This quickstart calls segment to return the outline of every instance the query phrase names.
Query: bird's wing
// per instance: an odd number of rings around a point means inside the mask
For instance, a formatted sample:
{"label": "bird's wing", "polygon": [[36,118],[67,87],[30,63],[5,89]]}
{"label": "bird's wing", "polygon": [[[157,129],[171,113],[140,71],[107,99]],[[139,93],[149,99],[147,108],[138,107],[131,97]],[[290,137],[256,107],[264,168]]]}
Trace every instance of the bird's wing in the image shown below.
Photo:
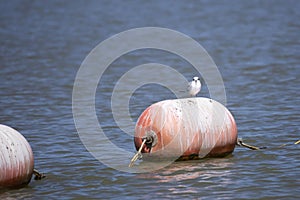
{"label": "bird's wing", "polygon": [[192,82],[189,82],[187,87],[186,90],[189,91],[191,90],[192,86]]}

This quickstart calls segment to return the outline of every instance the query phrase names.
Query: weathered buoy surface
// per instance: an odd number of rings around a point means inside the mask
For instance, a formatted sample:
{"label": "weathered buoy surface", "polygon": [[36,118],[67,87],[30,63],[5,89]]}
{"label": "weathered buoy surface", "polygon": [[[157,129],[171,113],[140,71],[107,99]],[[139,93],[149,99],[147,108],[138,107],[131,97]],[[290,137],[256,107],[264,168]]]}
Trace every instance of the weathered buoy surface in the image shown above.
{"label": "weathered buoy surface", "polygon": [[34,162],[32,149],[26,139],[17,131],[7,126],[0,124],[0,188],[6,188],[21,187],[29,183],[33,174]]}
{"label": "weathered buoy surface", "polygon": [[150,106],[141,114],[136,124],[135,131],[134,141],[136,149],[139,149],[144,139],[147,139],[146,144],[142,149],[142,153],[146,153],[147,157],[157,158],[161,159],[170,158],[177,160],[182,160],[197,159],[207,157],[221,157],[233,153],[237,139],[237,129],[235,121],[232,115],[225,106],[211,99],[205,98],[187,98],[185,99],[178,99],[161,101]]}

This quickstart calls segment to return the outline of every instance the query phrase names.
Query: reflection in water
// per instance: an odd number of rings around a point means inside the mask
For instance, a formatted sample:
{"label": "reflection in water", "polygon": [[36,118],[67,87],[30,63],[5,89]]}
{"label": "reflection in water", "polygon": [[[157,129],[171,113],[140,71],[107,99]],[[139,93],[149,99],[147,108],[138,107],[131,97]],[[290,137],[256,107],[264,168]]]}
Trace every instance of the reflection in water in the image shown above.
{"label": "reflection in water", "polygon": [[168,188],[171,194],[186,194],[199,193],[200,190],[204,190],[217,185],[222,185],[224,188],[232,183],[230,176],[233,172],[233,169],[230,167],[234,164],[229,157],[226,158],[208,159],[192,161],[180,162],[175,162],[167,167],[158,171],[149,174],[145,174],[137,175],[138,179],[148,179],[155,180],[156,183],[147,187],[150,187],[160,195],[160,191],[167,185],[171,184],[173,186]]}

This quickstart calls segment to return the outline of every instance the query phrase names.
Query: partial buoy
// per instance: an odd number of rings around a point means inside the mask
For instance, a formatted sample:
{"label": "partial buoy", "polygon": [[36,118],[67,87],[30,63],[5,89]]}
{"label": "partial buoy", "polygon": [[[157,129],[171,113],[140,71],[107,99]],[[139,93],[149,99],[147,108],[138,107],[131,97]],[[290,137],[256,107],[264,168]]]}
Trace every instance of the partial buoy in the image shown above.
{"label": "partial buoy", "polygon": [[187,98],[185,99],[178,99],[161,101],[150,106],[141,114],[136,124],[134,139],[135,146],[137,150],[141,147],[143,141],[146,140],[144,147],[142,147],[142,153],[148,157],[163,159],[187,160],[198,159],[208,157],[223,157],[233,152],[237,141],[237,129],[235,121],[232,115],[225,106],[211,99],[205,98]]}
{"label": "partial buoy", "polygon": [[34,161],[32,149],[26,139],[17,131],[7,126],[0,124],[0,188],[10,188],[21,187],[28,184],[32,177],[34,165]]}

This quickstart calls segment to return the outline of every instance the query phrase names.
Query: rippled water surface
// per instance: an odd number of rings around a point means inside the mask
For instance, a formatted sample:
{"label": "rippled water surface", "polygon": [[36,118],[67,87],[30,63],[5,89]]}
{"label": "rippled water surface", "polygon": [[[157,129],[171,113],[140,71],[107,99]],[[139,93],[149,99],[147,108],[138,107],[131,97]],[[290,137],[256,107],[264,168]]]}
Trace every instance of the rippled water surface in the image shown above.
{"label": "rippled water surface", "polygon": [[[300,82],[300,2],[288,0],[284,1],[127,1],[3,1],[0,5],[0,123],[16,128],[28,139],[35,156],[35,167],[47,175],[46,179],[32,182],[25,188],[0,192],[0,199],[80,199],[84,198],[109,199],[177,199],[210,199],[255,198],[295,199],[299,196],[300,180],[300,164],[299,145],[292,144],[300,138],[300,94],[299,90]],[[174,29],[190,36],[205,48],[218,66],[226,87],[227,107],[233,114],[237,122],[239,135],[245,142],[258,146],[267,146],[266,150],[254,151],[237,147],[231,157],[174,163],[158,171],[140,174],[133,174],[119,171],[106,166],[92,156],[86,149],[79,138],[74,124],[72,112],[72,91],[77,71],[85,57],[97,44],[111,36],[127,29],[145,26],[154,26]],[[196,72],[184,59],[170,53],[152,50],[140,50],[123,56],[110,65],[96,91],[96,111],[103,129],[113,143],[126,150],[134,152],[132,137],[120,130],[111,115],[110,98],[114,85],[121,76],[133,67],[144,63],[155,62],[172,66],[187,78],[194,76]],[[157,85],[146,85],[135,91],[130,101],[131,116],[135,120],[146,107],[159,100],[174,98],[173,94],[165,88]],[[130,162],[121,157],[114,162],[126,165]],[[205,82],[202,96],[209,96]],[[286,143],[284,148],[277,148]]]}

